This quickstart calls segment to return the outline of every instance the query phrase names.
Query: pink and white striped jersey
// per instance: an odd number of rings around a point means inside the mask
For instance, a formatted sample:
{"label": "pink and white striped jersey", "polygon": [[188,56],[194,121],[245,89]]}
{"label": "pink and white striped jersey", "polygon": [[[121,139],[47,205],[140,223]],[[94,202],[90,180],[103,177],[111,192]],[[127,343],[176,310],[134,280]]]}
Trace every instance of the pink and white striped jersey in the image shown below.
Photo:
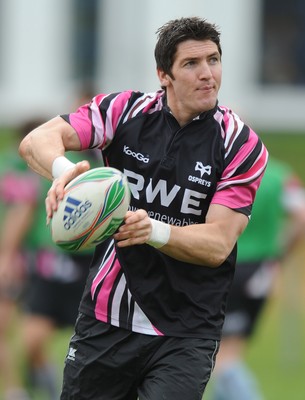
{"label": "pink and white striped jersey", "polygon": [[[145,93],[128,91],[118,93],[96,95],[90,104],[81,107],[74,113],[62,116],[77,132],[83,149],[96,148],[101,149],[105,164],[119,169],[127,176],[132,194],[130,210],[145,209],[150,217],[177,226],[204,223],[210,204],[218,203],[250,217],[252,205],[266,165],[268,156],[267,151],[257,134],[227,107],[216,105],[213,109],[203,113],[182,128],[167,107],[165,92]],[[226,261],[218,268],[194,265],[176,260],[147,245],[133,246],[122,249],[117,248],[114,240],[110,239],[96,248],[80,310],[102,321],[137,332],[156,335],[204,337],[219,340],[223,323],[227,296],[233,278],[236,255],[236,246]]]}

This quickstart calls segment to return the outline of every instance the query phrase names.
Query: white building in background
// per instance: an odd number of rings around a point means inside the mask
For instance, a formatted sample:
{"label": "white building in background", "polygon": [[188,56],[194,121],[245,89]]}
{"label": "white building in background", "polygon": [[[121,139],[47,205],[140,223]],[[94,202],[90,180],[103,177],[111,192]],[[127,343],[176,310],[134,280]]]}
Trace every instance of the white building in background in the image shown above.
{"label": "white building in background", "polygon": [[[223,83],[219,98],[220,102],[230,106],[257,129],[281,129],[285,131],[305,130],[305,85],[261,85],[258,78],[261,65],[262,0],[92,0],[96,7],[96,57],[91,79],[97,92],[105,92],[126,89],[134,89],[152,91],[159,87],[155,72],[154,49],[157,28],[168,20],[183,16],[199,15],[218,25],[222,33],[223,61]],[[49,117],[70,110],[79,91],[81,79],[75,71],[75,21],[74,14],[76,3],[90,4],[91,0],[0,0],[0,126],[13,125],[33,116],[42,115]],[[90,39],[83,44],[81,33],[78,38],[80,47],[84,50],[91,45]]]}

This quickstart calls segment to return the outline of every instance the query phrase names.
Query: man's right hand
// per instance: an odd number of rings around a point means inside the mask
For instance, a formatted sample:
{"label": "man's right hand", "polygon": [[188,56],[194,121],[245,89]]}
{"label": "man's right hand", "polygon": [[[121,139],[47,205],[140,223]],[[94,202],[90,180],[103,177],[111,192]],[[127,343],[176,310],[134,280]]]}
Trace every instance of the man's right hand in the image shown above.
{"label": "man's right hand", "polygon": [[84,160],[75,164],[75,167],[72,168],[63,173],[63,174],[54,180],[49,190],[45,201],[47,218],[47,225],[48,225],[55,211],[57,211],[59,203],[63,199],[65,192],[65,186],[76,177],[90,169],[90,165],[88,161]]}

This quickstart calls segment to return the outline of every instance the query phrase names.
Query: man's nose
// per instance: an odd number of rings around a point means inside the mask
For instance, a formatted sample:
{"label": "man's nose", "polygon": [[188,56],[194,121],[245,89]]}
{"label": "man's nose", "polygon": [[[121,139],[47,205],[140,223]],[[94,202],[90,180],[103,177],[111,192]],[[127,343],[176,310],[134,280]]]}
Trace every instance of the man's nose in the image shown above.
{"label": "man's nose", "polygon": [[208,63],[207,62],[203,62],[200,66],[200,79],[208,79],[212,78],[212,74],[211,69]]}

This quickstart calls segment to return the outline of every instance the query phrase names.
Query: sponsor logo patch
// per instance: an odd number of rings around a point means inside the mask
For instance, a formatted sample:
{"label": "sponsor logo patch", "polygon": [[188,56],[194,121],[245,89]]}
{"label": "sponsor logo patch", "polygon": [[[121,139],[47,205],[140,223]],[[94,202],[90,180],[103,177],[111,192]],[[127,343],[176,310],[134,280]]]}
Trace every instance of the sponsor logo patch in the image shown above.
{"label": "sponsor logo patch", "polygon": [[149,162],[149,156],[146,155],[146,156],[141,153],[132,151],[129,147],[130,146],[124,145],[123,152],[127,155],[137,159],[137,160],[142,162],[147,163]]}

